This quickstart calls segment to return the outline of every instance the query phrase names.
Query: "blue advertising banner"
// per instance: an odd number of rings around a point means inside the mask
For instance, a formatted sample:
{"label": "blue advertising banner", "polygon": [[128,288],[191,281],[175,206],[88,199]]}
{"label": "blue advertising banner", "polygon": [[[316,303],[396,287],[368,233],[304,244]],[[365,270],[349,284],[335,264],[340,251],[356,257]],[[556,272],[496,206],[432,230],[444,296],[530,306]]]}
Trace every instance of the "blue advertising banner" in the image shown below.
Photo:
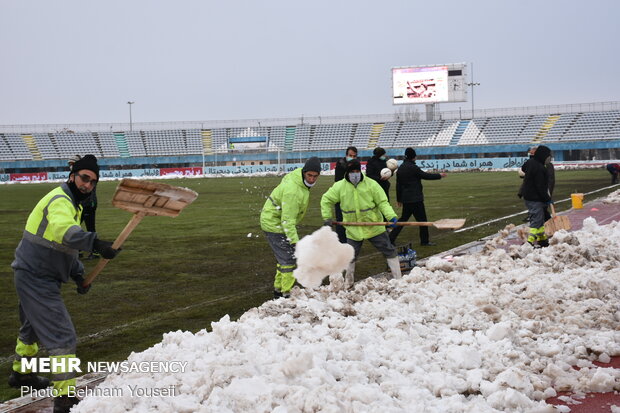
{"label": "blue advertising banner", "polygon": [[[417,160],[416,164],[423,170],[453,170],[476,169],[513,169],[521,167],[528,157],[513,157],[511,158],[470,158],[448,159],[431,159]],[[303,162],[294,164],[268,165],[220,166],[204,168],[204,175],[230,175],[264,173],[287,173],[304,166]],[[173,168],[102,170],[99,178],[118,179],[130,177],[150,177],[171,176],[169,169]],[[47,177],[39,176],[46,173],[4,174],[0,174],[0,182],[29,182],[51,180],[65,180],[69,177],[67,171],[60,172],[47,172]],[[179,176],[200,176],[200,168],[176,168],[181,169],[191,169],[190,173],[179,174]],[[328,171],[334,167],[335,163],[321,163],[322,171]],[[366,162],[362,162],[364,170]]]}

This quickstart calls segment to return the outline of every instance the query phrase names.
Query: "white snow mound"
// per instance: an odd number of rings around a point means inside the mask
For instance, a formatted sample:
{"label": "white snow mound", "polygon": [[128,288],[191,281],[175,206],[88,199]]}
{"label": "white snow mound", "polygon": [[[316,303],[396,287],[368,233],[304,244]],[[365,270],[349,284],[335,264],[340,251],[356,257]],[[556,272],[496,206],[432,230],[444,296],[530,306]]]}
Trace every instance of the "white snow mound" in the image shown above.
{"label": "white snow mound", "polygon": [[[584,229],[553,239],[549,248],[496,249],[454,258],[449,267],[435,260],[429,267],[416,267],[400,280],[366,278],[347,291],[332,291],[327,287],[293,290],[292,298],[269,301],[245,313],[236,323],[227,316],[212,324],[212,331],[186,332],[178,331],[165,334],[161,343],[128,358],[132,362],[173,360],[188,363],[184,373],[121,373],[109,375],[100,387],[123,390],[122,397],[88,396],[72,410],[76,412],[361,412],[558,412],[544,401],[560,392],[620,391],[620,369],[598,367],[592,362],[620,355],[620,225],[617,221],[601,227],[590,217]],[[314,261],[323,261],[340,246],[327,227],[301,243],[299,250],[308,284],[318,285],[311,271],[324,275],[345,265],[351,257],[317,270]],[[144,397],[132,396],[131,388],[167,388],[174,387],[174,395]],[[312,246],[313,239],[325,237],[329,245]]]}

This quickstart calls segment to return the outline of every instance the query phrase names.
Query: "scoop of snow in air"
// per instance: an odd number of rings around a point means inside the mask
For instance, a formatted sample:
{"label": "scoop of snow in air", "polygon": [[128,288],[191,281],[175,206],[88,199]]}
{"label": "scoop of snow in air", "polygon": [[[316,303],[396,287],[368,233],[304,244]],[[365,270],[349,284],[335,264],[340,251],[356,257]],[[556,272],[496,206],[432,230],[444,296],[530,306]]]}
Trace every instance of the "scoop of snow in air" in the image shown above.
{"label": "scoop of snow in air", "polygon": [[346,268],[353,258],[354,254],[354,248],[347,244],[340,243],[336,233],[326,226],[324,226],[313,233],[302,238],[297,244],[295,253],[297,260],[297,268],[293,274],[297,281],[303,286],[309,288],[315,288],[321,285],[322,280],[327,276],[341,273]]}

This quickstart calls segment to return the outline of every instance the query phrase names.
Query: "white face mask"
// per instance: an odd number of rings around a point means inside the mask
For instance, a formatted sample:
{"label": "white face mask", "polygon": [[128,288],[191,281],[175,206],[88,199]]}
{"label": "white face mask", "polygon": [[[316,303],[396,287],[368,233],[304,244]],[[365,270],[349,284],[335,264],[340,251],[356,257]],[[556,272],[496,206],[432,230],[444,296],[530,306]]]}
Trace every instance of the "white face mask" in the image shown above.
{"label": "white face mask", "polygon": [[361,172],[353,172],[349,173],[349,180],[355,187],[361,180]]}
{"label": "white face mask", "polygon": [[314,186],[316,182],[316,181],[313,183],[312,184],[308,182],[304,179],[304,184],[308,187],[310,188]]}

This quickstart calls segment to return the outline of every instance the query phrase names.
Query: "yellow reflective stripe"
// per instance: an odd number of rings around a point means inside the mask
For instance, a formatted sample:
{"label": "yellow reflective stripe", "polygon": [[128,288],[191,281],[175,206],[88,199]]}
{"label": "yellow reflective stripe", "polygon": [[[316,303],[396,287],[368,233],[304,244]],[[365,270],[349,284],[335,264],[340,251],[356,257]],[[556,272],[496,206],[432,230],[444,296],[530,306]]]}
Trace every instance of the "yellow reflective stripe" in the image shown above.
{"label": "yellow reflective stripe", "polygon": [[66,354],[64,355],[54,355],[50,356],[50,359],[54,359],[58,361],[51,360],[52,374],[52,380],[55,382],[61,382],[69,380],[75,377],[75,371],[68,371],[69,363],[69,359],[75,359],[77,355],[73,354]]}
{"label": "yellow reflective stripe", "polygon": [[280,291],[281,287],[281,284],[282,274],[278,269],[276,272],[274,283],[274,289]]}
{"label": "yellow reflective stripe", "polygon": [[64,395],[68,395],[70,390],[74,391],[76,386],[76,378],[72,378],[67,380],[58,380],[60,381],[53,380],[54,395],[60,396]]}
{"label": "yellow reflective stripe", "polygon": [[290,291],[294,285],[296,280],[293,275],[292,271],[290,272],[284,272],[282,273],[281,284],[281,291],[282,293],[286,293]]}
{"label": "yellow reflective stripe", "polygon": [[15,350],[16,357],[12,364],[12,369],[17,372],[23,374],[31,373],[31,369],[27,369],[26,371],[22,371],[21,366],[21,362],[22,358],[28,359],[34,357],[38,352],[39,348],[37,343],[30,344],[26,344],[18,338]]}
{"label": "yellow reflective stripe", "polygon": [[26,344],[18,338],[15,351],[20,356],[29,356],[31,357],[37,354],[39,348],[37,343],[36,342],[32,344]]}

